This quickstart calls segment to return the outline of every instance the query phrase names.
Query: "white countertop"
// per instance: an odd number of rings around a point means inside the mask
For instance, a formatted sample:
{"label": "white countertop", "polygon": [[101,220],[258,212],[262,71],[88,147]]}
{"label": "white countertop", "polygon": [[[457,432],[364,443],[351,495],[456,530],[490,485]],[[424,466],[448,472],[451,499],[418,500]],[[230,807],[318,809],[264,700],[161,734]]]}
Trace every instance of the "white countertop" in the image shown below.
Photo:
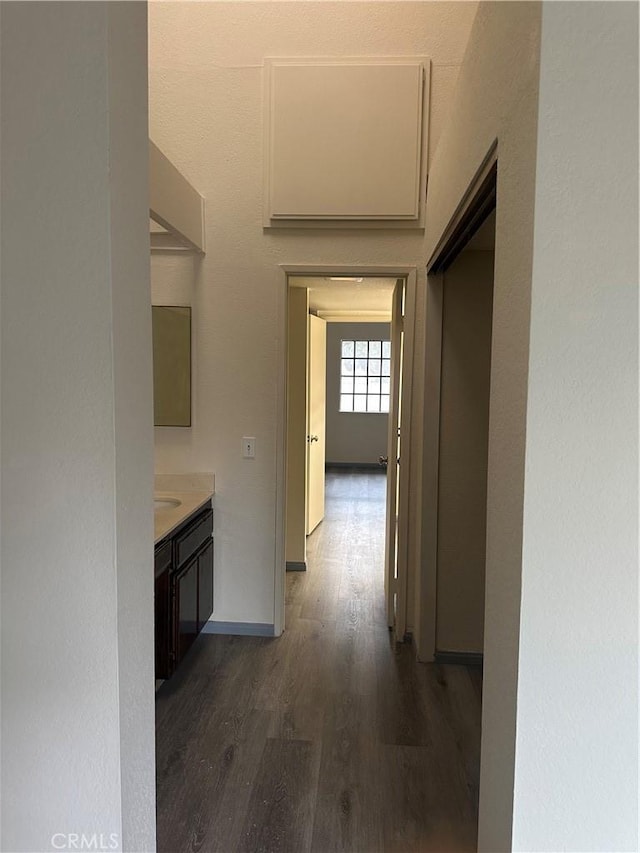
{"label": "white countertop", "polygon": [[156,544],[183,523],[187,518],[209,502],[213,496],[213,492],[201,491],[180,492],[172,490],[164,492],[156,491],[153,499],[165,500],[170,499],[181,501],[178,506],[154,510],[154,532]]}

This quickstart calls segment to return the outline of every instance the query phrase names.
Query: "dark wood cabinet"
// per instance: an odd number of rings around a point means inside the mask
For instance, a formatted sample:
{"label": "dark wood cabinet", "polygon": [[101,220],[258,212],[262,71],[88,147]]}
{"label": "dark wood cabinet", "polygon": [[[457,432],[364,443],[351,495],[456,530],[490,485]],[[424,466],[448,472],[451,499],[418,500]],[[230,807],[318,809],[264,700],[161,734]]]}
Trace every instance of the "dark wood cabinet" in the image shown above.
{"label": "dark wood cabinet", "polygon": [[170,570],[172,562],[172,550],[170,541],[165,540],[156,546],[155,551],[155,645],[155,673],[157,679],[167,679],[170,674],[170,654],[172,646],[171,629],[171,609]]}
{"label": "dark wood cabinet", "polygon": [[213,546],[213,540],[210,540],[200,553],[198,559],[198,632],[200,632],[210,617],[213,611],[214,601],[213,572],[213,561],[214,557]]}
{"label": "dark wood cabinet", "polygon": [[213,612],[214,566],[212,533],[213,529],[213,512],[210,504],[190,517],[166,538],[155,546],[155,609],[156,679],[166,679],[170,677],[199,634]]}
{"label": "dark wood cabinet", "polygon": [[198,560],[194,559],[186,564],[182,569],[174,574],[172,588],[174,615],[175,637],[175,651],[176,665],[182,659],[193,643],[198,634]]}

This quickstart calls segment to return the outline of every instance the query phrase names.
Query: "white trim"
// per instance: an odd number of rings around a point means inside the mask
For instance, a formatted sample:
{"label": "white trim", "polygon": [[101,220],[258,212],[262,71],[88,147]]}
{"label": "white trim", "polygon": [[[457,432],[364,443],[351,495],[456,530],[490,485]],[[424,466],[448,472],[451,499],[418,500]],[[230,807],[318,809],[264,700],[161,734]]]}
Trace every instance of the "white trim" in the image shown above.
{"label": "white trim", "polygon": [[[425,227],[430,125],[431,58],[423,55],[408,56],[302,57],[265,57],[264,63],[262,99],[263,100],[263,229],[287,228],[339,229],[411,229],[424,231]],[[272,100],[272,68],[277,65],[353,65],[366,63],[384,65],[416,65],[422,73],[418,148],[420,161],[417,172],[416,201],[417,214],[409,218],[347,218],[343,217],[307,218],[290,218],[271,216],[271,174]]]}
{"label": "white trim", "polygon": [[408,624],[412,620],[408,611],[409,601],[413,601],[413,594],[408,591],[410,542],[412,537],[410,504],[413,482],[416,475],[412,464],[413,396],[413,384],[415,337],[415,318],[417,283],[417,275],[407,276],[404,297],[403,332],[403,354],[400,409],[400,448],[401,458],[399,478],[397,542],[398,556],[398,579],[396,621],[396,637],[402,641],[407,633]]}
{"label": "white trim", "polygon": [[358,323],[362,322],[371,323],[382,323],[387,324],[391,322],[391,313],[387,311],[380,311],[316,310],[316,315],[327,322],[342,323]]}
{"label": "white trim", "polygon": [[432,274],[432,269],[442,253],[445,247],[460,226],[471,206],[477,198],[482,185],[498,162],[498,140],[494,139],[455,210],[433,251],[427,263],[427,273]]}
{"label": "white trim", "polygon": [[425,662],[433,661],[436,647],[436,597],[438,510],[441,382],[443,274],[427,275],[424,324],[425,334],[425,363],[424,384],[422,449],[422,469],[420,473],[420,489],[422,494],[420,552],[417,586],[417,623],[415,627],[415,641],[418,659]]}
{"label": "white trim", "polygon": [[336,264],[305,264],[295,263],[293,264],[280,264],[279,267],[288,275],[321,276],[366,278],[371,277],[395,278],[406,277],[412,273],[417,274],[417,266],[404,264],[398,265],[389,264],[383,265],[360,265]]}
{"label": "white trim", "polygon": [[[405,278],[413,283],[414,293],[417,285],[417,266],[401,263],[396,265],[365,265],[359,266],[339,264],[279,264],[281,284],[277,288],[278,351],[277,359],[276,406],[277,419],[276,430],[276,472],[274,590],[274,635],[279,636],[285,628],[285,576],[286,572],[285,555],[286,529],[286,436],[287,390],[286,386],[287,366],[287,298],[289,275],[319,275]],[[410,454],[409,445],[406,452]]]}
{"label": "white trim", "polygon": [[274,608],[274,636],[280,636],[284,629],[285,601],[286,551],[286,481],[287,417],[287,369],[288,347],[287,325],[288,321],[288,275],[285,270],[283,286],[279,283],[276,289],[277,335],[278,333],[276,389],[276,433],[275,466],[276,481],[275,496]]}

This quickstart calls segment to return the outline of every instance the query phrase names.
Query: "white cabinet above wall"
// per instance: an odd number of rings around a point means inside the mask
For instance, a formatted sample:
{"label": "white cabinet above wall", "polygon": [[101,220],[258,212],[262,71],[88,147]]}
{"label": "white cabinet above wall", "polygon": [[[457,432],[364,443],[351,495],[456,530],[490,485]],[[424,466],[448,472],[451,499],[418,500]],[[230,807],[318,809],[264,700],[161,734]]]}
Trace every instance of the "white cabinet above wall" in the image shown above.
{"label": "white cabinet above wall", "polygon": [[150,243],[152,251],[189,252],[205,253],[205,227],[204,218],[205,202],[202,196],[153,142],[149,139],[149,189]]}
{"label": "white cabinet above wall", "polygon": [[421,57],[367,58],[343,59],[269,59],[265,61],[264,117],[265,131],[264,191],[264,227],[375,227],[424,228],[428,136],[430,60]]}

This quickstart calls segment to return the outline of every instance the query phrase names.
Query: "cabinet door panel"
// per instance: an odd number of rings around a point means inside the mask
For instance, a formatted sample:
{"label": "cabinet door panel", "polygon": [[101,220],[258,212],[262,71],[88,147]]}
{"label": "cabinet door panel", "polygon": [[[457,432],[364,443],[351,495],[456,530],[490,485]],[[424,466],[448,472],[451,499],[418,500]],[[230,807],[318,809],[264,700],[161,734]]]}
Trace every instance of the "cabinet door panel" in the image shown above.
{"label": "cabinet door panel", "polygon": [[213,540],[210,539],[204,550],[200,552],[198,559],[198,572],[199,582],[198,605],[198,631],[202,630],[205,624],[213,612],[214,596],[214,589],[213,585],[214,577],[214,557]]}
{"label": "cabinet door panel", "polygon": [[171,620],[170,615],[170,590],[169,571],[167,570],[156,578],[155,584],[155,679],[165,679],[169,677],[172,671],[170,653],[171,638],[170,633]]}
{"label": "cabinet door panel", "polygon": [[175,637],[176,665],[182,659],[198,635],[198,561],[196,559],[189,563],[185,567],[174,579],[175,589]]}

